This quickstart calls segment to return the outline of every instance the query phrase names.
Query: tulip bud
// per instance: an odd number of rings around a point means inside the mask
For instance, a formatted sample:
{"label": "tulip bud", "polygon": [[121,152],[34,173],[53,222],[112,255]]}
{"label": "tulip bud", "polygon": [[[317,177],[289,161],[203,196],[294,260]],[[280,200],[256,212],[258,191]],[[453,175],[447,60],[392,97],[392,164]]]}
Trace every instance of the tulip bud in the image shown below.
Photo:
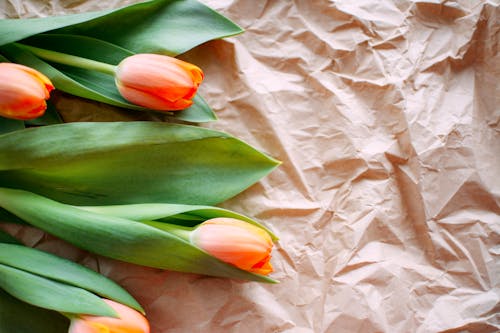
{"label": "tulip bud", "polygon": [[29,67],[12,63],[0,63],[0,116],[15,119],[24,120],[36,118],[44,114],[47,106],[45,101],[50,97],[50,92],[55,88],[50,80],[43,74]]}
{"label": "tulip bud", "polygon": [[195,95],[200,84],[203,79],[203,73],[199,67],[169,56],[154,54],[138,54],[125,58],[117,67],[115,81],[120,94],[128,101],[141,106],[155,110],[167,111],[168,110],[179,110],[184,109],[192,105],[192,99]]}
{"label": "tulip bud", "polygon": [[191,242],[202,249],[220,260],[236,266],[241,269],[251,272],[266,275],[273,271],[270,263],[271,253],[273,243],[269,234],[263,229],[249,223],[239,220],[231,218],[213,218],[202,223],[191,233]]}
{"label": "tulip bud", "polygon": [[124,332],[135,333],[149,333],[150,331],[149,324],[146,318],[141,314],[135,310],[124,305],[110,300],[104,299],[104,301],[115,310],[119,317],[120,318],[105,317],[101,316],[83,315],[76,317],[72,319],[68,333],[98,333],[102,332],[113,333],[120,333]]}

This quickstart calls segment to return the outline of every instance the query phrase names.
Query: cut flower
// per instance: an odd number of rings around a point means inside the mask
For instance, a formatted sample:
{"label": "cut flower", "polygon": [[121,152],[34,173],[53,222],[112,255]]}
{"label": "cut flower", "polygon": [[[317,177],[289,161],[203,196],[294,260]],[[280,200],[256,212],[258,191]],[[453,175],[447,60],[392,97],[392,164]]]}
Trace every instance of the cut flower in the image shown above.
{"label": "cut flower", "polygon": [[29,67],[12,63],[0,63],[0,116],[8,118],[23,120],[33,119],[42,116],[47,108],[46,101],[50,96],[50,92],[55,88],[47,77],[38,71]]}
{"label": "cut flower", "polygon": [[[262,274],[270,272],[269,255],[271,245],[269,240],[265,241],[254,239],[254,244],[265,243],[269,250],[259,250],[259,245],[254,247],[237,244],[228,252],[236,261],[219,256],[215,256],[191,242],[191,234],[195,231],[200,220],[193,215],[194,221],[181,212],[187,208],[148,204],[138,204],[93,207],[67,205],[27,191],[5,188],[0,188],[0,206],[30,224],[86,250],[115,259],[150,267],[223,277],[271,283],[277,282]],[[162,217],[173,222],[195,222],[193,226],[162,222]],[[259,236],[265,240],[274,236],[263,227],[258,226],[265,234]],[[206,206],[203,214],[213,215],[218,213]],[[240,243],[245,241],[244,231],[240,231]],[[227,227],[227,235],[239,235]],[[237,238],[227,238],[227,244],[231,245]],[[249,251],[255,254],[238,254],[238,252]],[[248,219],[254,226],[259,224],[240,215],[243,219]],[[226,214],[235,216],[239,215],[226,210]],[[182,215],[179,219],[175,218],[176,214]],[[260,234],[252,229],[251,233]],[[171,212],[166,214],[164,208]],[[172,208],[178,211],[173,213]],[[252,237],[247,235],[248,240]],[[188,217],[188,221],[183,218]]]}
{"label": "cut flower", "polygon": [[203,79],[203,72],[197,66],[169,56],[153,54],[138,54],[125,58],[118,66],[116,72],[116,85],[121,95],[127,100],[135,104],[155,110],[179,110],[184,109],[192,105],[192,99],[195,95],[199,86]]}
{"label": "cut flower", "polygon": [[104,299],[107,304],[115,310],[119,317],[120,318],[116,318],[100,316],[83,315],[75,317],[71,320],[70,328],[68,333],[149,333],[150,331],[149,324],[146,318],[141,314],[135,310],[124,305],[110,300]]}
{"label": "cut flower", "polygon": [[263,229],[251,224],[237,219],[229,218],[213,218],[202,223],[191,233],[191,242],[202,249],[220,260],[234,265],[243,270],[264,275],[268,274],[273,271],[270,262],[271,254],[273,243],[269,233]]}
{"label": "cut flower", "polygon": [[202,70],[197,66],[170,56],[144,53],[127,56],[116,66],[103,62],[68,54],[21,44],[15,44],[19,47],[32,53],[42,59],[61,64],[87,70],[101,72],[113,76],[118,91],[125,100],[139,106],[159,111],[172,111],[185,109],[193,104],[193,100],[204,77]]}

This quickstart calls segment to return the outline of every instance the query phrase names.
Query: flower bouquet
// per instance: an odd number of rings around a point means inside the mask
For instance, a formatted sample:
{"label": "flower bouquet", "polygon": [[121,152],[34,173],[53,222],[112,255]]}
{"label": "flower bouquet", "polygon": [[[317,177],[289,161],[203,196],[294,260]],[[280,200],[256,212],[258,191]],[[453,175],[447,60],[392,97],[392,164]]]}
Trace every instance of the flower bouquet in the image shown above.
{"label": "flower bouquet", "polygon": [[[216,206],[251,186],[278,166],[279,162],[239,139],[226,133],[189,124],[217,120],[216,116],[197,91],[204,78],[202,68],[174,57],[208,40],[231,36],[242,32],[241,28],[226,18],[194,0],[169,1],[153,0],[114,10],[45,18],[0,20],[0,199],[0,222],[30,225],[92,253],[144,266],[229,278],[272,283],[271,251],[276,237],[269,229],[250,217]],[[1,232],[0,237],[0,288],[8,319],[0,319],[0,330],[8,332],[17,327],[33,332],[149,332],[149,327],[142,308],[129,293],[109,279],[78,264],[21,244],[9,234]],[[142,121],[97,123],[91,122],[63,123],[49,98],[54,90],[137,112],[161,113],[171,118],[169,122]],[[35,318],[32,325],[21,320],[20,313],[26,313]],[[50,315],[53,319],[46,325],[35,319]]]}

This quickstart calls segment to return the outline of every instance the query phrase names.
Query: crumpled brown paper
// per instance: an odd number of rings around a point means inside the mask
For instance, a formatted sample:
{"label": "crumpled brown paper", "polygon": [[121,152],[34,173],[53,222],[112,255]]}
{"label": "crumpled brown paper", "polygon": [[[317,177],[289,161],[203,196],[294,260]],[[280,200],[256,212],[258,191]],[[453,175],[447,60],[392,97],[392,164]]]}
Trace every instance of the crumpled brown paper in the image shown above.
{"label": "crumpled brown paper", "polygon": [[[76,260],[107,275],[126,287],[145,307],[155,333],[198,332],[333,332],[499,332],[500,190],[500,1],[479,1],[368,1],[283,1],[207,0],[203,1],[246,29],[243,35],[208,43],[182,56],[202,67],[207,77],[200,91],[217,113],[219,120],[206,126],[229,132],[283,161],[283,165],[264,180],[222,205],[261,220],[281,237],[272,259],[275,270],[272,277],[281,281],[279,285],[266,285],[156,270],[122,263],[88,254],[30,228],[8,227],[28,244]],[[1,6],[3,17],[31,17],[88,11],[131,4],[135,1],[36,1],[3,0]],[[60,95],[56,102],[67,121],[84,120],[103,121],[137,117],[117,109]]]}

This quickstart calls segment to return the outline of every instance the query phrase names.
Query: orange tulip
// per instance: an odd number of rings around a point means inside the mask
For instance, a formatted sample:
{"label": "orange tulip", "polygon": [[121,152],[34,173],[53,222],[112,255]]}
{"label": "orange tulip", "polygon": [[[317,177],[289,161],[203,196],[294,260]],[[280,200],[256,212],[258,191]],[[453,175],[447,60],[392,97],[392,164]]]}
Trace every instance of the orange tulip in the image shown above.
{"label": "orange tulip", "polygon": [[192,243],[220,260],[236,266],[241,269],[251,272],[266,275],[273,271],[270,263],[271,253],[273,243],[269,234],[263,229],[249,223],[239,220],[231,218],[213,218],[202,223],[194,230],[191,236]]}
{"label": "orange tulip", "polygon": [[116,311],[120,318],[105,317],[86,315],[82,315],[72,320],[70,326],[68,333],[149,333],[150,331],[149,324],[145,317],[135,310],[124,305],[110,300],[104,299],[104,301]]}
{"label": "orange tulip", "polygon": [[12,63],[0,63],[0,116],[15,119],[24,120],[36,118],[44,114],[47,106],[45,101],[50,97],[50,92],[55,88],[50,80],[43,74],[29,67]]}
{"label": "orange tulip", "polygon": [[169,56],[153,54],[138,54],[125,58],[118,66],[116,72],[116,85],[121,95],[127,100],[135,104],[155,110],[179,110],[184,109],[192,105],[192,99],[195,95],[199,86],[203,79],[203,73],[201,69],[194,65]]}

